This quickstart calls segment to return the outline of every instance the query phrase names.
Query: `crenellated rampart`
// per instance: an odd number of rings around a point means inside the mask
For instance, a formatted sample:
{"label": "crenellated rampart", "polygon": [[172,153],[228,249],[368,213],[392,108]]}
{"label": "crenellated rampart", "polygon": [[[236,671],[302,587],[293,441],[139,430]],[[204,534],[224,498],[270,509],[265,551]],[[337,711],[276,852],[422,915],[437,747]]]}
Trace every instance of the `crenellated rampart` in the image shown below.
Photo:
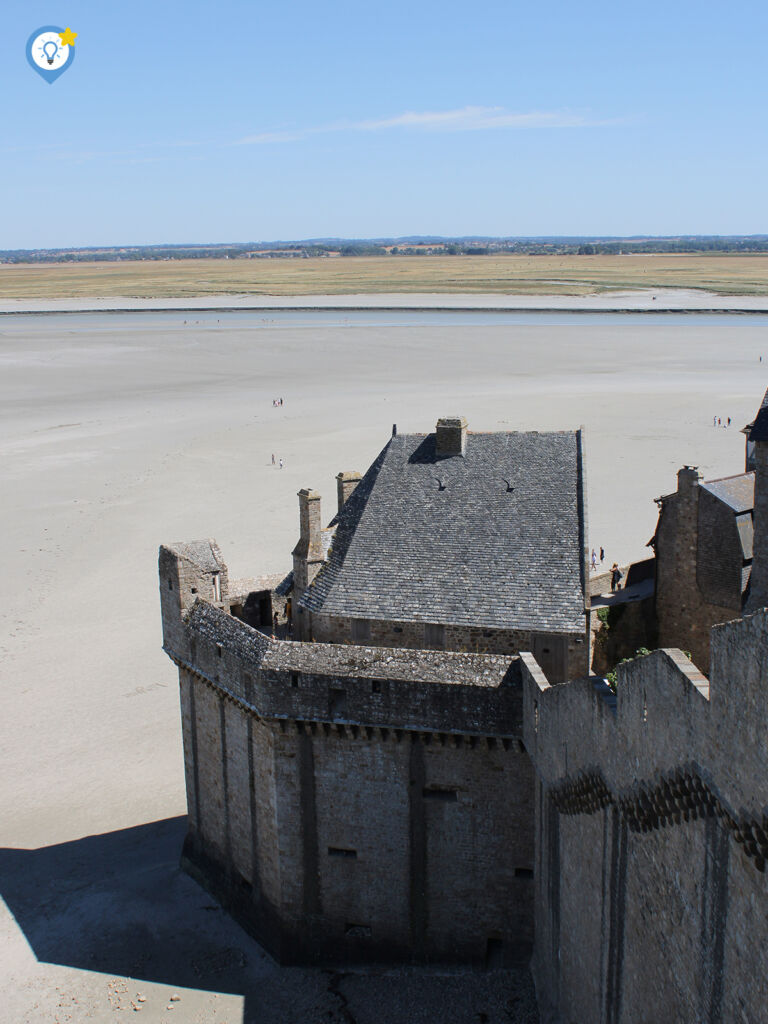
{"label": "crenellated rampart", "polygon": [[588,679],[552,688],[529,656],[522,655],[525,742],[537,775],[536,822],[535,975],[544,1020],[609,1022],[763,1020],[767,990],[761,957],[768,935],[765,864],[768,857],[768,735],[764,726],[768,694],[768,616],[765,610],[712,629],[710,682],[680,651],[662,650],[619,666],[616,696],[605,684]]}

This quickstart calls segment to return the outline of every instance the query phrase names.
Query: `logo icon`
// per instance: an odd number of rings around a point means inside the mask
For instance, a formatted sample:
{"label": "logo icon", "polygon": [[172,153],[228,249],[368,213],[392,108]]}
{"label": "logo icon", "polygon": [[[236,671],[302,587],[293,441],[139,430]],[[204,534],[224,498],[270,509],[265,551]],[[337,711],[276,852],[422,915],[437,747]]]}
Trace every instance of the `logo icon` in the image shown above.
{"label": "logo icon", "polygon": [[26,53],[29,64],[44,79],[51,84],[70,67],[74,59],[77,34],[68,27],[64,29],[56,26],[44,26],[33,32],[27,43]]}

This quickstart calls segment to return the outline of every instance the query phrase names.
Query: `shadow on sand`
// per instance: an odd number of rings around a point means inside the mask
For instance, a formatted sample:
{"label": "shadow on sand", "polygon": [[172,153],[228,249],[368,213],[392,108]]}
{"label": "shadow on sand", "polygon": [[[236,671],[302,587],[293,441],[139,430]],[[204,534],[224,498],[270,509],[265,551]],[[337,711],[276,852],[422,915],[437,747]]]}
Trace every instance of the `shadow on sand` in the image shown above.
{"label": "shadow on sand", "polygon": [[[396,1022],[443,1020],[531,1021],[532,989],[527,971],[443,975],[403,967],[394,986],[393,972],[383,969],[354,975],[308,968],[280,968],[178,865],[186,828],[186,818],[178,817],[36,850],[0,849],[0,892],[39,961],[177,987],[238,994],[244,997],[243,1024],[286,1024]],[[471,1007],[483,1007],[475,1017]]]}

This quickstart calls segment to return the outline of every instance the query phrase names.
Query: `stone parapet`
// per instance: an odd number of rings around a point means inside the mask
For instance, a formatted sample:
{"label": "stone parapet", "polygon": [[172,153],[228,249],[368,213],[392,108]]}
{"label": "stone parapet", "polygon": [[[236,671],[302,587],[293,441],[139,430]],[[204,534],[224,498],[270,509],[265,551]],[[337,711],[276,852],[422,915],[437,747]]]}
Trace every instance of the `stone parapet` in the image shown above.
{"label": "stone parapet", "polygon": [[615,696],[603,681],[587,679],[552,687],[529,656],[521,657],[524,695],[524,737],[537,777],[537,850],[535,975],[544,1020],[604,1020],[624,1024],[652,1020],[712,1021],[760,1018],[768,990],[761,964],[768,933],[768,888],[764,869],[768,860],[768,737],[765,727],[768,698],[768,614],[764,611],[712,629],[710,682],[679,650],[662,650],[619,666]]}

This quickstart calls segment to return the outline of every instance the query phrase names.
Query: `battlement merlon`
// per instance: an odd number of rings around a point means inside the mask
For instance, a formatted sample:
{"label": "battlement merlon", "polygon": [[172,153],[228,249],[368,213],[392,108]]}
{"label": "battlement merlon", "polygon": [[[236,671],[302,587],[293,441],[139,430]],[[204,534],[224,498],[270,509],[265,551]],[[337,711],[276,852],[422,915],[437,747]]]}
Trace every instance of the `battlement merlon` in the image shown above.
{"label": "battlement merlon", "polygon": [[614,798],[691,766],[738,815],[761,816],[768,799],[763,782],[768,772],[768,732],[765,727],[768,698],[768,610],[764,610],[712,629],[712,670],[709,682],[680,650],[664,649],[619,665],[616,696],[600,681],[586,679],[551,687],[529,655],[521,656],[524,698],[525,745],[543,782],[555,787],[566,779],[599,772]]}
{"label": "battlement merlon", "polygon": [[182,672],[190,672],[224,696],[265,719],[435,733],[434,742],[444,742],[447,735],[490,736],[516,741],[522,738],[522,684],[519,658],[435,651],[275,641],[209,603],[198,600],[181,626],[187,638],[181,653],[167,650]]}

